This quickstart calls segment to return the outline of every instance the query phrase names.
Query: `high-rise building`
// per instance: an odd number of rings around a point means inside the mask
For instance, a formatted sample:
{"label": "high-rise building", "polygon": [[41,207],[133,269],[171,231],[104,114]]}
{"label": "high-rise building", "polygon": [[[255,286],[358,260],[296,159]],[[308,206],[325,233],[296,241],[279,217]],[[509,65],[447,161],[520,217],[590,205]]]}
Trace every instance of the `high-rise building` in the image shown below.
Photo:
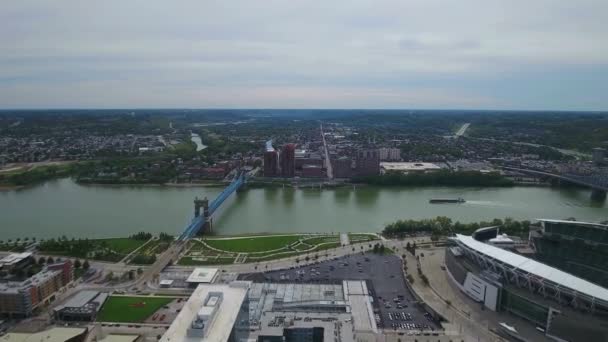
{"label": "high-rise building", "polygon": [[602,148],[594,148],[592,151],[592,159],[595,164],[603,164],[606,154],[606,150]]}
{"label": "high-rise building", "polygon": [[336,178],[351,178],[353,175],[352,159],[348,157],[344,156],[337,159],[332,160],[332,166],[335,179]]}
{"label": "high-rise building", "polygon": [[397,161],[401,159],[401,152],[399,148],[380,148],[379,151],[379,157],[381,161]]}
{"label": "high-rise building", "polygon": [[274,177],[279,175],[279,155],[272,145],[272,141],[270,140],[266,142],[264,157],[264,177]]}
{"label": "high-rise building", "polygon": [[280,160],[281,168],[281,174],[283,177],[287,177],[291,178],[295,176],[295,152],[296,144],[286,144],[281,152]]}
{"label": "high-rise building", "polygon": [[378,149],[363,149],[357,151],[356,156],[356,176],[369,176],[378,175],[380,172],[380,162],[379,153]]}

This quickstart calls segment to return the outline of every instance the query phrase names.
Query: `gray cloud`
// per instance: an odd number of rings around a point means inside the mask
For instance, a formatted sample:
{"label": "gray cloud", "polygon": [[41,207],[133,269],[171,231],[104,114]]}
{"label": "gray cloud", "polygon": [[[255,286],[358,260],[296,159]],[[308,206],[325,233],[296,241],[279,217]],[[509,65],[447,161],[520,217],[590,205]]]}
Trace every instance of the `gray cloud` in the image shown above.
{"label": "gray cloud", "polygon": [[[506,0],[493,1],[473,0],[450,2],[436,0],[264,1],[239,0],[231,1],[189,0],[176,2],[107,0],[98,2],[35,0],[5,2],[0,9],[0,47],[0,107],[114,107],[118,106],[223,107],[355,107],[447,107],[599,109],[608,105],[608,99],[595,99],[607,88],[593,80],[573,86],[568,84],[567,77],[581,69],[608,75],[608,45],[605,41],[608,18],[608,2],[601,0],[584,0],[573,2]],[[563,77],[562,92],[570,95],[556,99],[551,97],[541,71],[549,68]],[[524,83],[538,85],[542,97],[534,100],[510,90]]]}

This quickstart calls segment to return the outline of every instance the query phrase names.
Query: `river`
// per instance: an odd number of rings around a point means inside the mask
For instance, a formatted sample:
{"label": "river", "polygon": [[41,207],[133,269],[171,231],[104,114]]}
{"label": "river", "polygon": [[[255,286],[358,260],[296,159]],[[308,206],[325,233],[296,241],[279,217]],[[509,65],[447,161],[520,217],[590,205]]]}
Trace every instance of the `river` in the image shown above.
{"label": "river", "polygon": [[196,150],[197,152],[202,150],[206,148],[207,146],[203,144],[200,135],[199,135],[195,133],[191,133],[191,141],[195,143],[196,145]]}
{"label": "river", "polygon": [[[214,223],[214,231],[218,234],[228,234],[275,232],[359,232],[380,231],[385,224],[400,218],[420,219],[443,215],[465,222],[511,217],[521,219],[574,217],[580,220],[599,221],[608,219],[608,205],[604,203],[592,203],[589,198],[589,191],[577,189],[556,189],[544,187],[483,188],[392,188],[358,187],[357,189],[345,188],[321,191],[317,189],[296,190],[289,188],[262,188],[248,189],[233,196],[224,203]],[[61,179],[23,190],[0,192],[0,239],[31,237],[46,238],[64,235],[71,237],[104,237],[125,236],[138,231],[179,233],[193,214],[193,200],[195,196],[213,198],[222,190],[218,187],[81,186],[68,179]],[[429,204],[428,199],[435,197],[463,197],[468,201],[463,204]]]}

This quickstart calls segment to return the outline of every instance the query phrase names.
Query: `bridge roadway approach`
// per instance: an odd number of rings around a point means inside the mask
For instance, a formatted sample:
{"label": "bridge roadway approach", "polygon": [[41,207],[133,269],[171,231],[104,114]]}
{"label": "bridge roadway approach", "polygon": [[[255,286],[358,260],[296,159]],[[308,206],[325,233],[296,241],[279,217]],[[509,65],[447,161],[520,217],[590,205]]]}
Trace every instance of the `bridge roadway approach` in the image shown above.
{"label": "bridge roadway approach", "polygon": [[[229,185],[210,203],[207,198],[201,199],[195,199],[195,216],[185,229],[178,239],[171,244],[169,248],[158,257],[155,263],[148,267],[135,283],[134,285],[140,289],[144,289],[147,285],[149,281],[153,281],[167,265],[177,261],[180,255],[187,246],[187,241],[195,236],[210,230],[212,221],[212,216],[216,211],[228,197],[242,187],[246,183],[247,175],[243,172],[238,172],[237,175]],[[204,210],[201,216],[201,206]]]}
{"label": "bridge roadway approach", "polygon": [[521,168],[503,166],[502,168],[506,170],[515,171],[528,174],[547,177],[586,187],[592,189],[591,198],[594,200],[602,201],[606,200],[608,189],[608,175],[581,175],[570,173],[556,174],[540,170]]}

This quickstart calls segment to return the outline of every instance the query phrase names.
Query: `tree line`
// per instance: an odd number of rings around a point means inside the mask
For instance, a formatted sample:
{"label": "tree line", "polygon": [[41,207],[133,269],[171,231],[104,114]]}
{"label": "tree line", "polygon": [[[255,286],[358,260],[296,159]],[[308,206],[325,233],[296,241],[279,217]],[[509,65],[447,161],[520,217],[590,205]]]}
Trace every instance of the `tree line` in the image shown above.
{"label": "tree line", "polygon": [[383,175],[357,177],[353,179],[353,182],[384,186],[392,185],[401,186],[483,186],[502,187],[513,186],[515,182],[504,177],[497,172],[484,173],[477,171],[460,171],[454,172],[446,170],[435,171],[437,172],[423,173],[415,173],[405,174],[401,172],[390,171]]}
{"label": "tree line", "polygon": [[511,235],[518,236],[522,236],[528,233],[530,229],[531,222],[527,220],[519,221],[511,218],[499,219],[497,218],[491,221],[485,221],[469,223],[453,222],[449,217],[440,216],[430,219],[414,220],[410,219],[406,220],[400,220],[387,224],[381,233],[387,237],[399,237],[406,236],[418,233],[426,233],[431,234],[431,237],[435,239],[441,236],[446,236],[455,233],[470,235],[478,229],[483,227],[500,226],[501,232]]}

